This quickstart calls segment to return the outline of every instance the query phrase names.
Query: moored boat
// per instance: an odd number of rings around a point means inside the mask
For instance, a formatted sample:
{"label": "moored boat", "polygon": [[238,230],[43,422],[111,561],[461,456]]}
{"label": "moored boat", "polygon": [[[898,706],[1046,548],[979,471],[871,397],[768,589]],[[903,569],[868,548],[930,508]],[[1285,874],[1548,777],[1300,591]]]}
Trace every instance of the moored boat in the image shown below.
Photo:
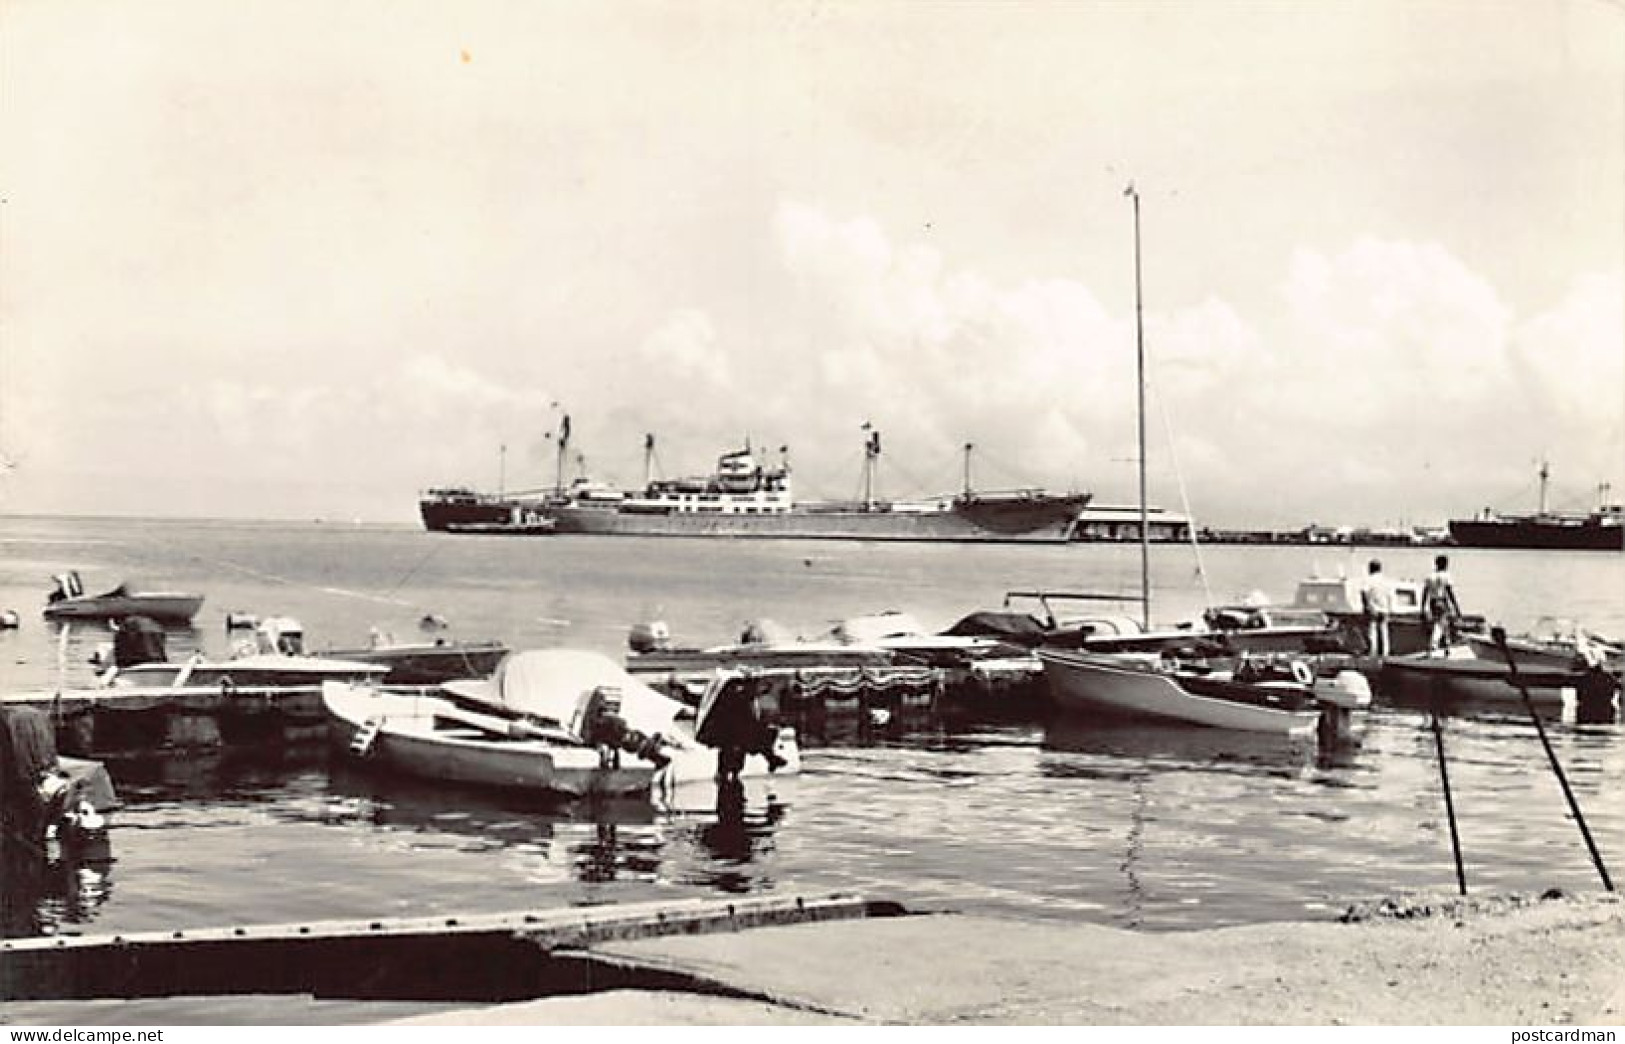
{"label": "moored boat", "polygon": [[1202,726],[1292,735],[1315,731],[1325,702],[1351,708],[1369,703],[1369,694],[1358,674],[1347,670],[1330,679],[1317,678],[1305,662],[1298,660],[1287,678],[1248,678],[1243,670],[1183,663],[1155,654],[1100,654],[1073,650],[1040,648],[1038,653],[1056,710],[1061,714],[1158,719]]}
{"label": "moored boat", "polygon": [[1519,683],[1528,692],[1531,702],[1553,711],[1576,699],[1586,680],[1586,668],[1577,664],[1555,665],[1518,662],[1515,682],[1512,668],[1505,661],[1477,656],[1468,645],[1451,646],[1440,655],[1416,654],[1392,657],[1383,662],[1377,680],[1377,693],[1383,701],[1401,705],[1427,707],[1437,705],[1468,704],[1489,709],[1519,710],[1523,707]]}
{"label": "moored boat", "polygon": [[[414,775],[498,788],[569,795],[645,795],[652,789],[716,778],[719,767],[718,751],[700,740],[712,709],[729,702],[727,687],[740,679],[737,672],[716,671],[698,710],[659,694],[599,654],[572,650],[535,650],[510,655],[492,679],[457,681],[420,695],[392,694],[368,686],[328,684],[322,696],[339,738],[353,756]],[[798,772],[800,759],[793,729],[775,729],[771,738],[772,759],[746,759],[739,775]]]}
{"label": "moored boat", "polygon": [[187,623],[196,615],[204,600],[204,596],[187,592],[139,590],[126,582],[101,595],[86,595],[78,572],[71,572],[55,577],[56,587],[51,593],[43,614],[46,618],[56,620],[85,619],[114,619],[136,615],[173,623]]}
{"label": "moored boat", "polygon": [[492,788],[561,796],[620,796],[649,793],[658,768],[654,763],[631,757],[616,761],[562,728],[552,729],[468,710],[445,699],[428,695],[396,695],[366,687],[329,683],[324,686],[323,703],[334,724],[334,737],[353,757],[365,759],[370,764],[422,778]]}

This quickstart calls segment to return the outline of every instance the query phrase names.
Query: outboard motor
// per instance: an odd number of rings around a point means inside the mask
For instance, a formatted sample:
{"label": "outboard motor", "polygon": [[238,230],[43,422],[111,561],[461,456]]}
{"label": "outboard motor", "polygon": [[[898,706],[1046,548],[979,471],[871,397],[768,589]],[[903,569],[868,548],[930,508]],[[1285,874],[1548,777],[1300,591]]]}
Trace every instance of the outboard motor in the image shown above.
{"label": "outboard motor", "polygon": [[137,615],[124,618],[116,627],[114,634],[113,651],[114,666],[121,668],[147,663],[162,663],[167,661],[166,637],[162,626],[149,617]]}
{"label": "outboard motor", "polygon": [[669,759],[660,749],[665,743],[658,734],[652,736],[630,728],[621,714],[622,698],[620,689],[610,686],[597,686],[582,697],[576,717],[574,731],[586,742],[600,748],[605,754],[606,767],[618,767],[620,751],[651,761],[658,769],[668,763]]}

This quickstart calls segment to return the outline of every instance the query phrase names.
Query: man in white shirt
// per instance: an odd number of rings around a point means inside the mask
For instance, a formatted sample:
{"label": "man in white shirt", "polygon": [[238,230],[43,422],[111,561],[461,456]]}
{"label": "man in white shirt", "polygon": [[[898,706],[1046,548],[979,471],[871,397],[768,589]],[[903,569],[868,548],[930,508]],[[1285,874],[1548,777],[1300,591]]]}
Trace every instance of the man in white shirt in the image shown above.
{"label": "man in white shirt", "polygon": [[1369,564],[1367,578],[1361,592],[1362,604],[1367,624],[1368,652],[1377,658],[1387,658],[1391,653],[1389,622],[1393,600],[1392,589],[1383,575],[1380,561],[1373,559]]}

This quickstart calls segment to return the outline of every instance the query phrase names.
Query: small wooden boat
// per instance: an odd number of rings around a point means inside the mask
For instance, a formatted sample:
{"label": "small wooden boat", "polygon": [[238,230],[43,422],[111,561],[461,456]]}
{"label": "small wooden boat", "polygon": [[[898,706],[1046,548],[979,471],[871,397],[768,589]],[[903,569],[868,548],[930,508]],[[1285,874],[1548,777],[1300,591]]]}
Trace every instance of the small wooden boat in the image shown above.
{"label": "small wooden boat", "polygon": [[187,623],[195,616],[204,600],[202,595],[179,592],[137,590],[125,583],[101,595],[85,595],[78,573],[74,572],[56,577],[57,587],[51,594],[43,615],[49,619],[113,619],[131,616],[143,616],[156,620],[174,623]]}
{"label": "small wooden boat", "polygon": [[1358,673],[1342,671],[1333,679],[1318,679],[1304,661],[1296,661],[1290,680],[1249,680],[1239,671],[1181,663],[1156,654],[1119,653],[1105,654],[1072,650],[1039,648],[1038,653],[1056,710],[1063,714],[1151,718],[1203,726],[1293,735],[1315,731],[1323,702],[1352,707],[1368,704],[1370,695]]}

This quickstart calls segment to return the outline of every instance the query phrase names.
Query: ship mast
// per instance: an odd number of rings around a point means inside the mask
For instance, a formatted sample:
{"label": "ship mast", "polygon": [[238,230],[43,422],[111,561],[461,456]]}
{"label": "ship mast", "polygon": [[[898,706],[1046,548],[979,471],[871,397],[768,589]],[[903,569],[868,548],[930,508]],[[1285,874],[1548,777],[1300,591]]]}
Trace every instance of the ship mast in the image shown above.
{"label": "ship mast", "polygon": [[964,500],[968,503],[972,497],[971,462],[971,455],[975,445],[968,441],[964,445]]}
{"label": "ship mast", "polygon": [[1145,360],[1143,327],[1140,232],[1140,198],[1132,182],[1124,192],[1132,199],[1134,226],[1135,294],[1138,407],[1138,465],[1141,560],[1141,581],[1142,625],[1149,631],[1151,610],[1149,571],[1149,547],[1146,454],[1145,383]]}
{"label": "ship mast", "polygon": [[1539,473],[1540,486],[1539,503],[1539,515],[1543,516],[1547,515],[1549,467],[1548,462],[1543,459]]}
{"label": "ship mast", "polygon": [[505,497],[505,471],[506,445],[504,443],[499,445],[499,487],[498,494],[499,498]]}
{"label": "ship mast", "polygon": [[647,489],[653,481],[653,467],[655,448],[655,437],[653,433],[647,433],[645,439],[644,456],[645,478],[644,484]]}
{"label": "ship mast", "polygon": [[869,432],[865,447],[864,486],[864,510],[871,510],[874,505],[874,495],[875,473],[878,467],[878,459],[881,453],[880,432],[866,422],[863,429]]}
{"label": "ship mast", "polygon": [[562,418],[559,429],[557,444],[556,475],[555,495],[562,497],[564,490],[564,467],[570,436],[570,417],[566,413]]}

